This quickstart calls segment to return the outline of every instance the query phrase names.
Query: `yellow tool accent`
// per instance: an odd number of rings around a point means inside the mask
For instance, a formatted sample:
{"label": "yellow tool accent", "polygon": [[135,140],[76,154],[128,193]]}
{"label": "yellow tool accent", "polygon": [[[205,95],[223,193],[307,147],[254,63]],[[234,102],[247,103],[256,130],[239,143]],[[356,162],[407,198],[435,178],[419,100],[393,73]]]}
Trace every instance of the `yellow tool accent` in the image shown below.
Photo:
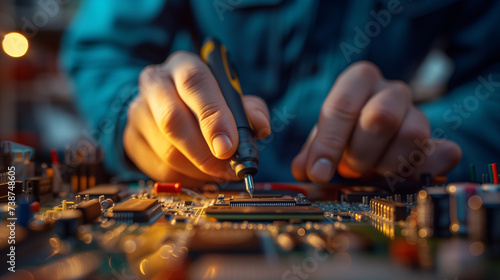
{"label": "yellow tool accent", "polygon": [[238,76],[236,75],[233,77],[231,74],[231,73],[228,62],[227,53],[226,49],[224,45],[221,45],[221,54],[224,67],[226,74],[227,77],[234,89],[242,96],[242,92]]}
{"label": "yellow tool accent", "polygon": [[202,48],[201,53],[202,60],[207,64],[208,64],[208,57],[211,52],[213,52],[214,48],[214,42],[211,40],[205,43]]}

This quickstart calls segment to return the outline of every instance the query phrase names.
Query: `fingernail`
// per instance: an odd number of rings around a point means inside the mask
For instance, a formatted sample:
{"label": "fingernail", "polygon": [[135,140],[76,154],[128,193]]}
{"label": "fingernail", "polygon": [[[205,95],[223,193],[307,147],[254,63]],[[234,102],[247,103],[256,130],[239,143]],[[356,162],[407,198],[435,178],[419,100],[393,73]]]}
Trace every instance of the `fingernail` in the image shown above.
{"label": "fingernail", "polygon": [[212,140],[212,145],[216,156],[218,157],[224,154],[229,150],[232,148],[232,144],[228,136],[224,134],[221,134],[217,136]]}
{"label": "fingernail", "polygon": [[332,162],[329,160],[325,158],[319,158],[314,164],[310,172],[310,173],[314,178],[315,179],[319,181],[326,182],[330,180],[331,179],[331,175],[333,168]]}

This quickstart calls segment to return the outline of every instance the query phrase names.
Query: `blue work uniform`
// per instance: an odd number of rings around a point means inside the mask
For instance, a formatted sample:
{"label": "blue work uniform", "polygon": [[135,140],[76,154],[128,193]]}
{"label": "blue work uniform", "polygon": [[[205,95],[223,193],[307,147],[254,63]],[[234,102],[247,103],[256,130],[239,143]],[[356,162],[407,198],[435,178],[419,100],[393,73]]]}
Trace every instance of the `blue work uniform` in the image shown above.
{"label": "blue work uniform", "polygon": [[147,0],[85,0],[65,35],[61,57],[62,64],[74,82],[79,109],[89,123],[88,134],[105,149],[105,164],[109,171],[124,179],[135,179],[141,174],[127,163],[122,144],[122,136],[127,119],[127,107],[138,93],[138,75],[146,65],[162,63],[173,51],[180,50],[198,52],[204,39],[209,36],[218,38],[226,46],[239,73],[243,93],[261,96],[270,107],[272,134],[268,139],[259,142],[260,154],[259,173],[255,180],[266,181],[294,181],[289,167],[293,158],[298,153],[311,129],[317,121],[322,103],[340,73],[352,63],[362,60],[371,61],[379,67],[386,78],[409,82],[424,59],[431,49],[438,48],[448,55],[453,63],[454,70],[447,84],[447,93],[438,99],[419,106],[429,119],[434,136],[450,139],[458,143],[464,152],[461,163],[447,175],[452,180],[467,180],[469,176],[468,165],[474,163],[479,173],[487,173],[485,165],[500,159],[500,1],[486,0],[338,0],[334,1],[282,0],[193,0],[189,1]]}

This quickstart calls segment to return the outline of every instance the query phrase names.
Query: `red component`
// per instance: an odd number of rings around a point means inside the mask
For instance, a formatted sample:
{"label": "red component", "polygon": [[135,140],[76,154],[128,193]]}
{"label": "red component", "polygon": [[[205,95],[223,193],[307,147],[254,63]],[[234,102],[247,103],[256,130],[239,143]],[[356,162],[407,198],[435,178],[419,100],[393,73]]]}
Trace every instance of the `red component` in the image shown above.
{"label": "red component", "polygon": [[39,212],[40,208],[40,203],[38,201],[34,201],[36,202],[31,203],[29,207],[30,207],[30,211],[31,213],[35,213]]}
{"label": "red component", "polygon": [[60,163],[59,162],[57,151],[56,149],[51,149],[50,153],[51,155],[52,165],[56,165]]}
{"label": "red component", "polygon": [[419,258],[418,245],[409,243],[402,238],[398,238],[393,241],[389,243],[389,254],[392,260],[398,263],[412,267],[418,266],[419,262]]}
{"label": "red component", "polygon": [[158,193],[180,193],[181,191],[181,183],[177,182],[176,183],[162,182],[156,182],[154,185],[155,192]]}
{"label": "red component", "polygon": [[304,194],[307,198],[308,193],[305,189],[300,187],[301,185],[302,184],[290,183],[276,183],[272,182],[274,183],[256,183],[256,189],[263,190],[274,190],[295,191],[295,192]]}
{"label": "red component", "polygon": [[493,178],[493,182],[494,184],[498,184],[499,182],[498,178],[497,165],[496,163],[492,163],[491,165]]}

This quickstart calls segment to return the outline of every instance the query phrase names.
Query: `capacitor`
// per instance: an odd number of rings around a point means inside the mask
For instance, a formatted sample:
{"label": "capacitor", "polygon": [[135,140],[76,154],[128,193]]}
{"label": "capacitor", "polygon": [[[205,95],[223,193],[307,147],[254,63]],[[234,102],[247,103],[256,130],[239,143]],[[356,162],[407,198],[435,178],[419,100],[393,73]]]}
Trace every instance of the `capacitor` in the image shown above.
{"label": "capacitor", "polygon": [[417,197],[417,222],[421,238],[422,237],[427,237],[436,236],[441,237],[450,235],[450,212],[449,195],[447,192],[445,187],[428,187],[420,191]]}
{"label": "capacitor", "polygon": [[466,233],[465,225],[466,227],[467,209],[467,203],[470,197],[476,194],[479,184],[473,183],[452,183],[447,185],[446,189],[450,197],[450,220],[451,222],[450,229],[452,233]]}
{"label": "capacitor", "polygon": [[174,183],[168,182],[156,182],[154,185],[154,189],[157,194],[162,193],[177,193],[177,194],[181,192],[181,184],[178,182]]}
{"label": "capacitor", "polygon": [[471,197],[468,202],[468,208],[467,231],[469,236],[472,240],[481,242],[485,244],[489,254],[495,257],[500,257],[500,196],[489,193],[480,193]]}

